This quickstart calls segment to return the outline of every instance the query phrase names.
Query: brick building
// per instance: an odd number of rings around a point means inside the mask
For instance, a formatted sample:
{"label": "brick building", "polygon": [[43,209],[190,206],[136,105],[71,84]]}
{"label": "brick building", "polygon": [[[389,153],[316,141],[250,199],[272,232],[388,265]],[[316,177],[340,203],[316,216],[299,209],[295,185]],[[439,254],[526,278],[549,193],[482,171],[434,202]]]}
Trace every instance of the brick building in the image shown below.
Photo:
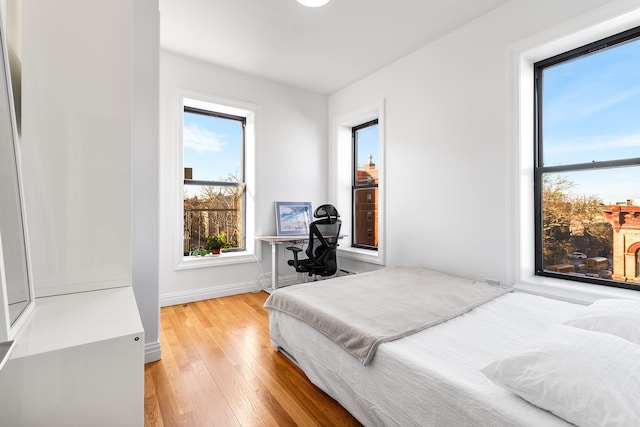
{"label": "brick building", "polygon": [[640,283],[640,206],[636,205],[630,200],[625,203],[621,203],[604,207],[603,212],[607,221],[612,225],[613,229],[613,280]]}
{"label": "brick building", "polygon": [[356,190],[355,195],[355,221],[354,244],[374,247],[378,247],[378,171],[375,164],[372,160],[372,156],[370,155],[367,163],[362,168],[357,170],[356,185],[376,185],[371,187],[367,187]]}

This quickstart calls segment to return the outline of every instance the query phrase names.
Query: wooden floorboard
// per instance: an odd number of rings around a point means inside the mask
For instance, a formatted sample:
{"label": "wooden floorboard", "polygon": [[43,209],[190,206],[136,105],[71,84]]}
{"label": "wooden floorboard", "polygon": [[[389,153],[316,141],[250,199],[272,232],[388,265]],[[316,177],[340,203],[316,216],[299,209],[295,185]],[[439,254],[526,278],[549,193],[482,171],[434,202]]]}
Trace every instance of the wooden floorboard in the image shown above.
{"label": "wooden floorboard", "polygon": [[268,311],[262,306],[268,296],[264,291],[208,300],[161,308],[161,334],[162,360],[145,365],[145,426],[156,427],[197,426],[361,426],[358,422],[335,401],[311,383],[297,366],[270,345],[268,323]]}

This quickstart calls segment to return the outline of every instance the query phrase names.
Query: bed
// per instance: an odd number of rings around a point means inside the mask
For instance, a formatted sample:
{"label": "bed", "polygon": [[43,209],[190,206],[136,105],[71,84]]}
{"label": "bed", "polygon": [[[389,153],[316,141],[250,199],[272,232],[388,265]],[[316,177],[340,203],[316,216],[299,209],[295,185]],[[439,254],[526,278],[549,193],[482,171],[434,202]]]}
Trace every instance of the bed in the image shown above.
{"label": "bed", "polygon": [[[312,382],[339,402],[366,426],[565,426],[573,424],[586,425],[640,425],[639,400],[640,345],[607,333],[590,331],[571,326],[557,326],[559,331],[548,332],[550,328],[580,317],[585,310],[585,306],[519,292],[497,292],[496,296],[450,318],[396,339],[384,340],[378,344],[371,359],[357,358],[324,332],[274,304],[275,298],[287,298],[287,294],[304,295],[303,289],[317,290],[331,282],[326,294],[338,302],[342,297],[339,288],[347,288],[357,275],[359,282],[389,280],[395,285],[403,275],[427,271],[423,269],[388,268],[379,271],[289,287],[278,290],[264,303],[269,309],[271,343],[298,364]],[[581,358],[579,352],[569,358],[571,367],[581,372],[594,369],[602,371],[602,375],[585,375],[587,383],[567,381],[564,376],[542,385],[544,398],[566,400],[572,391],[563,389],[565,383],[574,388],[599,387],[604,374],[617,387],[622,380],[629,383],[619,390],[626,395],[614,402],[569,402],[568,414],[517,390],[519,385],[509,384],[516,376],[512,372],[527,364],[520,359],[513,359],[522,348],[549,334],[554,337],[552,345],[574,349],[583,344],[588,352],[594,349],[604,355]],[[608,353],[625,353],[625,360],[602,362],[607,369],[590,366],[594,358],[608,357]],[[629,310],[631,323],[640,326],[640,302]],[[609,373],[611,364],[632,364],[618,372]],[[467,285],[480,285],[476,282],[448,276]],[[602,345],[592,345],[593,334],[599,340],[604,340]],[[545,374],[554,372],[554,368],[542,364]],[[567,357],[565,353],[558,358],[566,364]],[[583,341],[573,343],[574,335]],[[541,350],[544,355],[550,353],[546,347]],[[621,407],[632,401],[632,408]],[[525,384],[531,383],[529,376],[523,380]],[[524,352],[529,358],[533,352]]]}

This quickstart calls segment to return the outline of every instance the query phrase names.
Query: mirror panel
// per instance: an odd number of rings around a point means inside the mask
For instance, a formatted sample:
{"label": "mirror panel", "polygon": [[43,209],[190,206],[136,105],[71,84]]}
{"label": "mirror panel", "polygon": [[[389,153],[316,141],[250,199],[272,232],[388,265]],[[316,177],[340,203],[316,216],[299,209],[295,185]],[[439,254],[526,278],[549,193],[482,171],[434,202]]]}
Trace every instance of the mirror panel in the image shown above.
{"label": "mirror panel", "polygon": [[3,259],[0,268],[4,276],[6,303],[2,310],[8,312],[9,330],[13,327],[28,307],[33,298],[30,280],[21,186],[19,160],[17,148],[17,140],[15,116],[7,59],[6,41],[3,29],[0,27],[1,62],[0,67],[0,206],[0,231]]}

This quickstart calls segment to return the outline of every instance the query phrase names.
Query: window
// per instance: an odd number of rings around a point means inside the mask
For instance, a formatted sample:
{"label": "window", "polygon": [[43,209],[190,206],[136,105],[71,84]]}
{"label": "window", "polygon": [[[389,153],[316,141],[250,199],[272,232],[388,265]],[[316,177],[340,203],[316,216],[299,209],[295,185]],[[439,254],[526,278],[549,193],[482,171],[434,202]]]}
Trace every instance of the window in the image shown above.
{"label": "window", "polygon": [[184,165],[183,214],[183,248],[184,256],[204,254],[209,236],[225,233],[229,244],[228,252],[244,250],[246,238],[245,216],[246,208],[244,163],[246,118],[200,108],[196,108],[185,105],[183,121],[183,161]]}
{"label": "window", "polygon": [[534,102],[535,119],[534,140],[535,271],[537,275],[640,290],[640,265],[637,254],[640,244],[640,119],[640,28],[636,28],[547,59],[534,64],[535,91]]}
{"label": "window", "polygon": [[[341,233],[347,236],[339,242],[338,255],[348,263],[361,262],[382,265],[386,263],[385,226],[385,118],[384,99],[379,100],[331,118],[331,127],[329,145],[329,165],[328,200],[337,207],[341,215],[342,225]],[[363,197],[366,203],[368,193],[371,200],[367,203],[372,209],[364,209],[356,225],[355,204],[354,195],[359,191],[356,187],[358,164],[363,170],[366,164],[370,164],[369,169],[376,169],[377,179],[376,185],[368,190]],[[368,230],[371,230],[371,242],[377,242],[377,246],[358,245],[359,237],[363,237],[366,244]],[[354,128],[362,130],[357,132],[358,144],[354,144]],[[370,145],[365,144],[366,138],[371,137],[370,132],[375,134]],[[357,150],[363,158],[358,160]],[[369,130],[365,124],[372,123]],[[355,264],[353,268],[358,268]]]}
{"label": "window", "polygon": [[[376,119],[352,128],[353,158],[352,215],[352,246],[376,251],[378,247],[378,194],[379,174],[376,164],[378,160],[379,135],[378,120]],[[373,218],[373,228],[370,223]]]}

